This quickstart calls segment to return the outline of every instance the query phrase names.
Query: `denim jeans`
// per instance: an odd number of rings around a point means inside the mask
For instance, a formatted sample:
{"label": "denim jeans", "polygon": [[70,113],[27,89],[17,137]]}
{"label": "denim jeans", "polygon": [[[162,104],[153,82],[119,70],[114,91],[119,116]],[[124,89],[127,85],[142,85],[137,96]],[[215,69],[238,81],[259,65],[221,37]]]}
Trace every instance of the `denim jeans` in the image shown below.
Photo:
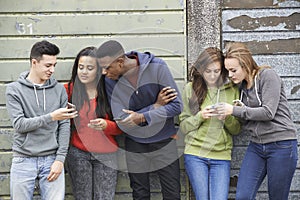
{"label": "denim jeans", "polygon": [[73,195],[76,200],[113,200],[114,198],[117,181],[117,157],[116,153],[92,153],[81,150],[71,145],[68,152],[67,161],[68,171],[70,175],[72,183]]}
{"label": "denim jeans", "polygon": [[287,200],[288,198],[290,188],[293,175],[296,169],[297,160],[298,156],[297,149],[297,140],[288,140],[284,141],[281,141],[264,144],[259,144],[252,142],[250,142],[243,160],[239,175],[237,188],[236,195],[236,200],[250,200],[255,199],[256,194],[260,186],[266,175],[268,180],[268,191],[270,200]]}
{"label": "denim jeans", "polygon": [[58,178],[54,181],[50,182],[46,179],[50,172],[50,168],[53,163],[55,159],[55,155],[48,155],[50,156],[32,157],[21,157],[17,156],[12,158],[12,164],[10,174],[10,187],[11,199],[20,200],[29,200],[33,199],[33,195],[35,186],[36,179],[38,179],[40,193],[42,200],[63,200],[65,193],[65,184],[64,169]]}
{"label": "denim jeans", "polygon": [[200,157],[188,154],[184,154],[184,160],[186,172],[188,176],[197,200],[227,200],[228,198],[229,187],[230,177],[230,160],[220,160],[205,158]]}

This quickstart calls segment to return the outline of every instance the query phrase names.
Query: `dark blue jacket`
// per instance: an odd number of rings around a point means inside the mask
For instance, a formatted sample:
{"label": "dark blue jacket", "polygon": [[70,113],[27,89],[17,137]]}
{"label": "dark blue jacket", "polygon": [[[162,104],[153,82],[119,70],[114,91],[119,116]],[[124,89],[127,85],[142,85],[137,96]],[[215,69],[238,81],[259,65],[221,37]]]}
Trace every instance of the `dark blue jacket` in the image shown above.
{"label": "dark blue jacket", "polygon": [[[147,52],[143,53],[135,52],[131,52],[126,55],[137,55],[140,66],[138,76],[136,89],[126,78],[121,77],[117,80],[113,80],[108,78],[105,79],[105,85],[109,100],[110,101],[114,118],[126,118],[128,114],[124,113],[121,109],[128,109],[139,113],[143,113],[147,122],[134,127],[127,127],[119,125],[122,130],[131,138],[137,142],[144,143],[148,143],[157,142],[169,138],[178,131],[174,124],[174,117],[180,114],[183,108],[181,96],[179,92],[176,84],[166,63],[161,59],[156,57],[152,54]],[[177,90],[178,95],[177,98],[164,106],[154,109],[153,105],[156,101],[158,95],[162,88],[166,87],[169,86]]]}

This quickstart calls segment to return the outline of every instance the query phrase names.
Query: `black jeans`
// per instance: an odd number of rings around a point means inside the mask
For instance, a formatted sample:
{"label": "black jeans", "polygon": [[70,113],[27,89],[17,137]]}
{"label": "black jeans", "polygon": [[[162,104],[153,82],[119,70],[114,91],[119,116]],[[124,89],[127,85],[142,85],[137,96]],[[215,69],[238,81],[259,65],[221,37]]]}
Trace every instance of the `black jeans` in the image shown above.
{"label": "black jeans", "polygon": [[175,139],[168,139],[161,141],[153,143],[138,143],[127,137],[126,137],[125,141],[126,157],[127,165],[129,173],[130,181],[130,185],[133,190],[133,200],[150,200],[150,185],[149,176],[151,172],[155,172],[159,176],[162,191],[162,195],[164,200],[180,200],[180,173],[178,155],[177,147]]}
{"label": "black jeans", "polygon": [[70,147],[67,158],[68,171],[70,175],[72,183],[73,195],[76,200],[113,200],[114,198],[117,181],[117,168],[116,153],[112,153],[102,154],[86,152],[70,145]]}

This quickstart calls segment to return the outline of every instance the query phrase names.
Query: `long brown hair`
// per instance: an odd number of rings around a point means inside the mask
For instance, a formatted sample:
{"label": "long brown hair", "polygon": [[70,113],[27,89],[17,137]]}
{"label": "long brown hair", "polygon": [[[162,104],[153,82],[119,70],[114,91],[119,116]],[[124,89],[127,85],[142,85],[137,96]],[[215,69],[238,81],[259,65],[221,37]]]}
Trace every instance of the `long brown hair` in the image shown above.
{"label": "long brown hair", "polygon": [[200,106],[203,102],[207,94],[208,90],[208,88],[205,80],[203,76],[204,71],[205,71],[208,66],[209,65],[215,62],[219,62],[221,65],[221,74],[217,82],[217,87],[218,87],[224,84],[227,80],[228,73],[224,65],[224,57],[220,49],[215,47],[209,47],[205,49],[204,49],[198,57],[196,61],[193,65],[190,70],[189,78],[192,83],[193,93],[191,98],[189,101],[189,105],[191,110],[193,114],[196,114],[201,108]]}

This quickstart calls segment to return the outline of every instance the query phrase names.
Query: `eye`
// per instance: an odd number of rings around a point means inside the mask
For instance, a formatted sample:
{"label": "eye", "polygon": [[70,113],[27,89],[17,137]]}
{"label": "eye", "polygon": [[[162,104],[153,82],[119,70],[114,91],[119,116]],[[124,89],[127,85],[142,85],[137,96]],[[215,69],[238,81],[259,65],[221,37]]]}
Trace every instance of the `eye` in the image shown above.
{"label": "eye", "polygon": [[78,69],[82,70],[84,67],[84,66],[79,64]]}
{"label": "eye", "polygon": [[91,65],[87,67],[89,71],[95,70],[93,69],[96,68],[92,65]]}

